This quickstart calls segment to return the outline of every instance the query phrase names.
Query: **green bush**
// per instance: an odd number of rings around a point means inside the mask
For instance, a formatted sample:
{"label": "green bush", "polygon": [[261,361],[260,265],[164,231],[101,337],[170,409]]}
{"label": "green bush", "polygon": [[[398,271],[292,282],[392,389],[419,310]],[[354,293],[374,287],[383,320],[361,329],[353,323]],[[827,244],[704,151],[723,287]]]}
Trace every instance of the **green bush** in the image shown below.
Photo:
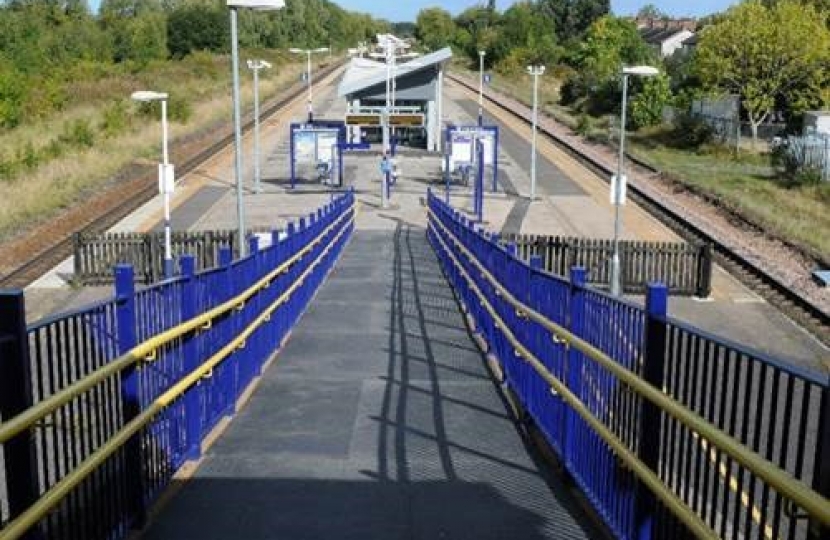
{"label": "green bush", "polygon": [[645,80],[641,91],[636,94],[631,101],[631,122],[636,129],[656,125],[662,121],[663,109],[670,101],[672,97],[669,79],[666,75],[659,75]]}
{"label": "green bush", "polygon": [[578,116],[578,119],[576,129],[577,134],[584,136],[589,135],[592,130],[594,126],[594,119],[587,114],[583,113]]}
{"label": "green bush", "polygon": [[168,106],[168,113],[171,120],[183,123],[187,123],[193,115],[193,108],[190,100],[180,95],[171,95]]}
{"label": "green bush", "polygon": [[119,99],[110,104],[103,112],[103,117],[101,121],[100,128],[106,137],[114,137],[124,132],[128,129],[130,122],[130,115],[125,100]]}
{"label": "green bush", "polygon": [[682,114],[676,119],[674,129],[672,133],[672,142],[674,146],[683,149],[697,148],[713,141],[713,131],[709,125],[694,116],[687,114]]}
{"label": "green bush", "polygon": [[[190,100],[179,95],[171,94],[168,99],[167,111],[168,119],[175,122],[186,123],[192,117],[193,109]],[[143,102],[139,104],[139,115],[145,118],[157,121],[161,120],[161,104],[156,100],[151,102]]]}
{"label": "green bush", "polygon": [[88,120],[84,119],[79,119],[64,124],[63,131],[59,137],[59,141],[65,145],[70,147],[87,148],[93,146],[95,139],[93,128]]}

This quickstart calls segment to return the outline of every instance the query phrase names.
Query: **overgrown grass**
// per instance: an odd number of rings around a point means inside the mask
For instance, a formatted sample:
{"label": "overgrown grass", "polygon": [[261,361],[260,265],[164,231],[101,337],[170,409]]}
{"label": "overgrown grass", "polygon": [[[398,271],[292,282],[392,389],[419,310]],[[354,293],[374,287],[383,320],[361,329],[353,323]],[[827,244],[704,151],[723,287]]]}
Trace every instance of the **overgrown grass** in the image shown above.
{"label": "overgrown grass", "polygon": [[[793,185],[777,174],[770,164],[769,155],[743,151],[737,157],[732,150],[711,144],[697,149],[685,149],[673,147],[672,134],[668,128],[659,127],[632,134],[627,138],[627,151],[687,184],[717,198],[724,204],[775,235],[820,254],[825,258],[830,258],[830,183],[805,186]],[[544,111],[592,141],[616,144],[618,130],[609,126],[609,118],[594,118],[558,105],[558,81],[546,75],[540,85],[540,103]],[[495,75],[491,86],[496,90],[512,96],[527,104],[532,102],[532,89],[530,77],[525,74],[509,77]],[[472,79],[478,76],[477,72],[462,68],[455,68]]]}
{"label": "overgrown grass", "polygon": [[714,196],[723,203],[769,231],[796,244],[814,250],[826,258],[830,255],[830,184],[807,186],[789,185],[770,165],[768,156],[743,152],[736,157],[730,150],[714,147],[703,148],[700,152],[672,148],[655,141],[655,135],[639,136],[635,134],[630,137],[630,149],[633,154],[685,183]]}
{"label": "overgrown grass", "polygon": [[[77,203],[138,157],[152,158],[160,152],[159,117],[157,111],[147,111],[129,100],[129,94],[138,88],[170,91],[170,135],[172,140],[201,130],[221,119],[230,119],[231,99],[229,58],[198,54],[180,61],[157,63],[138,73],[109,69],[96,80],[84,78],[70,85],[73,101],[63,110],[43,119],[35,119],[12,130],[0,133],[0,238],[7,237],[34,222],[47,219],[61,209]],[[279,55],[262,53],[275,67],[260,74],[260,99],[266,100],[297,81],[305,65]],[[251,78],[242,76],[242,101],[247,107],[252,101]]]}

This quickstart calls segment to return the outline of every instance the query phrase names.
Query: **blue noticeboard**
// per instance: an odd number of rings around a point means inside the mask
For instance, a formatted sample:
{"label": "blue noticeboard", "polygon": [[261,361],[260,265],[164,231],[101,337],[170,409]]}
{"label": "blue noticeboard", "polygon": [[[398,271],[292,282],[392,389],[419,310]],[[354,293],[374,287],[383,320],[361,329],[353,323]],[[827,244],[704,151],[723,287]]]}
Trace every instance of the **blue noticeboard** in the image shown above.
{"label": "blue noticeboard", "polygon": [[484,81],[486,84],[490,84],[492,81],[492,74],[488,74],[490,73],[484,75]]}
{"label": "blue noticeboard", "polygon": [[329,173],[336,171],[337,182],[342,188],[343,180],[343,167],[341,146],[346,142],[346,128],[344,122],[320,120],[305,124],[294,123],[290,124],[290,154],[289,158],[291,189],[296,186],[296,165],[298,161],[312,166],[319,172]]}

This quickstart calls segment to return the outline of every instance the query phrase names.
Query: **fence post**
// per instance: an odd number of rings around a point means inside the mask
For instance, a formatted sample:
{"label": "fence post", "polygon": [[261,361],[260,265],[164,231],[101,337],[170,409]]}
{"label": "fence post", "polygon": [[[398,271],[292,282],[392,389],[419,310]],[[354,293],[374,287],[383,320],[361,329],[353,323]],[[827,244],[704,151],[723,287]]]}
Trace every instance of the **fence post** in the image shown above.
{"label": "fence post", "polygon": [[711,293],[712,268],[713,260],[713,247],[711,243],[707,243],[702,247],[698,262],[699,266],[698,271],[698,281],[695,294],[700,298],[707,298]]}
{"label": "fence post", "polygon": [[[201,389],[201,385],[194,385],[185,395],[184,400],[186,424],[186,438],[187,444],[186,459],[195,460],[201,456],[201,412],[199,396]],[[180,269],[184,280],[182,292],[182,320],[186,321],[198,316],[198,302],[195,277],[196,260],[193,255],[187,254],[180,257]],[[192,332],[187,338],[183,346],[185,371],[189,373],[197,369],[200,363],[197,346],[198,332]]]}
{"label": "fence post", "polygon": [[[133,266],[126,264],[117,264],[115,268],[115,287],[118,352],[121,355],[127,354],[137,343],[137,322],[135,300],[135,279]],[[146,522],[147,515],[143,493],[143,468],[141,450],[141,431],[131,437],[125,446],[125,464],[124,475],[126,486],[128,504],[133,513],[133,520],[131,525],[135,528],[143,527]],[[120,390],[122,406],[123,421],[125,425],[131,421],[140,413],[139,380],[139,372],[137,364],[133,363],[121,372],[121,386]]]}
{"label": "fence post", "polygon": [[[568,327],[569,331],[578,337],[584,337],[584,290],[586,275],[586,268],[573,266],[570,271],[569,310],[569,322]],[[573,456],[580,450],[574,447],[574,439],[576,432],[578,414],[569,406],[565,416],[566,425],[564,431],[564,462],[569,469],[573,466]],[[581,386],[581,367],[583,360],[579,351],[573,347],[568,349],[566,380],[567,387],[577,396],[581,398],[580,392]]]}
{"label": "fence post", "polygon": [[[668,290],[663,283],[648,283],[646,295],[646,320],[644,332],[642,375],[643,379],[657,389],[662,389],[665,369],[665,354],[667,335],[666,323]],[[641,400],[638,440],[638,458],[653,471],[657,472],[660,451],[661,431],[661,411],[656,405],[646,400]],[[635,526],[638,540],[650,540],[653,534],[656,502],[654,495],[642,483],[637,483],[636,490]]]}
{"label": "fence post", "polygon": [[[5,421],[12,418],[33,405],[32,385],[30,367],[28,340],[25,315],[25,298],[22,290],[0,290],[0,311],[3,315],[0,319],[0,414]],[[31,430],[26,430],[4,444],[3,449],[5,455],[4,468],[10,518],[15,518],[35,502],[39,494],[36,467],[37,462],[36,451]]]}

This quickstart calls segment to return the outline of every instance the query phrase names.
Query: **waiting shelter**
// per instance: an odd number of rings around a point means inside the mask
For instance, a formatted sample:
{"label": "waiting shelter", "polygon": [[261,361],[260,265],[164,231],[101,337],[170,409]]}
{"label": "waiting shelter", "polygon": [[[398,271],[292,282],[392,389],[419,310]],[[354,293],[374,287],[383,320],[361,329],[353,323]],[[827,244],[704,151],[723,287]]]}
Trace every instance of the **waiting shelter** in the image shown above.
{"label": "waiting shelter", "polygon": [[389,124],[397,140],[404,145],[438,151],[441,143],[441,120],[443,112],[443,88],[444,66],[452,57],[451,48],[446,48],[410,60],[398,59],[401,63],[388,65],[384,62],[363,58],[352,58],[339,86],[338,95],[347,100],[346,124],[350,127],[349,142],[360,142],[365,139],[371,142],[379,142],[382,138],[383,117],[387,96],[387,76],[392,81],[394,98],[389,111]]}

